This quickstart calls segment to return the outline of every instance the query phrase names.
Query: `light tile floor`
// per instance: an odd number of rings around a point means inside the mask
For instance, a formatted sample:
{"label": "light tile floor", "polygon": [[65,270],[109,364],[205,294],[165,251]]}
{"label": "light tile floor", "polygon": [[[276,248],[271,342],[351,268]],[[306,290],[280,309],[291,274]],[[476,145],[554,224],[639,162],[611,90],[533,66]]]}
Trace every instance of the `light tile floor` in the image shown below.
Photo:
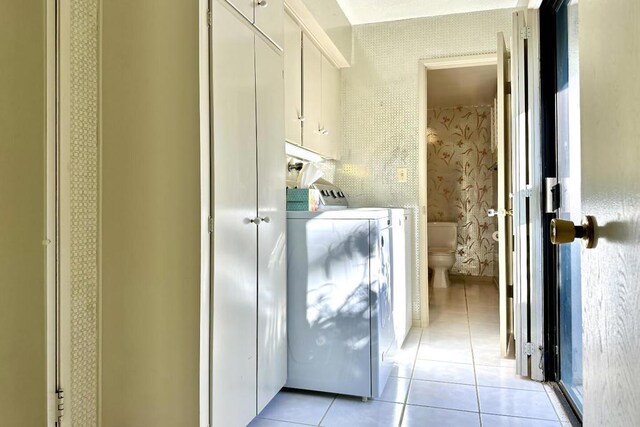
{"label": "light tile floor", "polygon": [[515,360],[501,358],[499,353],[498,292],[492,284],[477,282],[470,279],[459,278],[453,280],[450,288],[430,291],[430,327],[423,329],[412,329],[396,359],[396,366],[381,398],[363,402],[359,398],[286,389],[281,392],[249,426],[254,427],[291,427],[296,425],[364,427],[378,426],[463,427],[469,426],[498,427],[569,426],[569,418],[549,386],[520,377],[515,374]]}

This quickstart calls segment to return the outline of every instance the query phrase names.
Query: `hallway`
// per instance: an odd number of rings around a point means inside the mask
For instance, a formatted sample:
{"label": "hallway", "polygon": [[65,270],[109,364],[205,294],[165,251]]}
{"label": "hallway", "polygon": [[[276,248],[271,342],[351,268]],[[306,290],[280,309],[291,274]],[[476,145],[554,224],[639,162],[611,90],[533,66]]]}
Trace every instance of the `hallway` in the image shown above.
{"label": "hallway", "polygon": [[364,427],[369,426],[443,426],[524,427],[569,426],[568,418],[551,389],[539,383],[517,377],[513,373],[515,365],[513,360],[499,358],[498,291],[492,284],[459,277],[452,279],[451,288],[431,291],[430,302],[431,325],[424,329],[413,328],[397,356],[396,367],[381,398],[364,403],[358,398],[285,390],[276,397],[250,426],[255,427],[290,427],[298,425]]}

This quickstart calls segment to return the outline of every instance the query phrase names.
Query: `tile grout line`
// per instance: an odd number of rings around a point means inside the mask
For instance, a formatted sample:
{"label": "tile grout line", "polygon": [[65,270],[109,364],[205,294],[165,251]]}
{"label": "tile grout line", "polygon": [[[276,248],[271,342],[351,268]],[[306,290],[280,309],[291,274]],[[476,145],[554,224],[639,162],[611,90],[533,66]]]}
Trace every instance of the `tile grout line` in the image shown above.
{"label": "tile grout line", "polygon": [[480,427],[483,427],[481,412],[481,408],[479,394],[478,381],[475,360],[475,355],[473,345],[472,335],[470,323],[469,306],[467,295],[467,281],[465,278],[464,287],[464,294],[466,310],[467,320],[467,326],[469,334],[469,339],[471,351],[473,371],[474,371],[475,388],[476,394],[476,399],[478,407],[478,415],[479,423]]}
{"label": "tile grout line", "polygon": [[331,402],[326,410],[323,415],[319,422],[316,426],[318,427],[322,425],[322,423],[326,417],[329,411],[339,395],[335,394]]}
{"label": "tile grout line", "polygon": [[409,380],[409,386],[407,389],[400,417],[398,426],[401,426],[403,421],[407,406],[408,402],[408,398],[414,378],[415,368],[417,361],[417,357],[420,347],[422,341],[422,337],[424,332],[424,330],[421,326],[420,331],[420,337],[418,340],[418,344],[416,348],[413,360],[411,376]]}

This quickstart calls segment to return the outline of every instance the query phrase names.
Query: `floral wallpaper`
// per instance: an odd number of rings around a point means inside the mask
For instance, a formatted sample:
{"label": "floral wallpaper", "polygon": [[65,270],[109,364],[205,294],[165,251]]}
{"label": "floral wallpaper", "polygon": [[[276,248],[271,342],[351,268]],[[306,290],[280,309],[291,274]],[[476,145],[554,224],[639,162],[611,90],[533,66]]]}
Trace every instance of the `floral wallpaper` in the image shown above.
{"label": "floral wallpaper", "polygon": [[456,262],[451,272],[457,274],[493,277],[497,272],[498,246],[491,236],[497,229],[497,220],[487,216],[487,209],[493,208],[494,199],[495,171],[496,154],[491,149],[491,106],[480,106],[478,107],[463,107],[437,108],[428,110],[428,127],[427,131],[428,145],[428,221],[458,222],[458,241],[456,255]]}

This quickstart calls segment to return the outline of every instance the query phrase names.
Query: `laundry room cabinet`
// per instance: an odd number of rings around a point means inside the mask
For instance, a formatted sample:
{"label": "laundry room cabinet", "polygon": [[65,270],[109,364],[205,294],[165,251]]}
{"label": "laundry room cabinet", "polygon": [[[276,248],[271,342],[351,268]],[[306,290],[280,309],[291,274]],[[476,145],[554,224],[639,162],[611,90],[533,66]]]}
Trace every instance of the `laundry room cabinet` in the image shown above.
{"label": "laundry room cabinet", "polygon": [[283,45],[283,23],[284,15],[283,11],[284,5],[284,0],[225,0],[246,19],[253,24],[274,43],[282,48]]}
{"label": "laundry room cabinet", "polygon": [[340,156],[340,145],[342,128],[341,123],[340,81],[340,71],[330,63],[328,59],[323,56],[321,66],[322,83],[321,86],[321,103],[320,132],[322,140],[322,150],[329,158],[339,160]]}
{"label": "laundry room cabinet", "polygon": [[341,135],[340,88],[340,71],[335,67],[328,60],[305,34],[302,39],[303,65],[303,138],[302,143],[303,147],[329,158],[335,159],[339,158]]}
{"label": "laundry room cabinet", "polygon": [[298,145],[302,145],[302,123],[304,119],[302,112],[302,32],[297,23],[287,14],[285,14],[284,23],[284,55],[285,67],[284,71],[285,85],[285,138],[287,142]]}
{"label": "laundry room cabinet", "polygon": [[266,42],[232,10],[220,2],[214,1],[213,7],[211,80],[212,106],[212,308],[211,407],[213,426],[246,426],[285,384],[287,371],[286,324],[286,224],[284,126],[284,90],[282,53]]}
{"label": "laundry room cabinet", "polygon": [[341,123],[340,70],[334,66],[314,43],[308,35],[303,32],[295,21],[287,15],[285,19],[285,103],[286,141],[301,146],[326,158],[339,160],[342,134]]}

